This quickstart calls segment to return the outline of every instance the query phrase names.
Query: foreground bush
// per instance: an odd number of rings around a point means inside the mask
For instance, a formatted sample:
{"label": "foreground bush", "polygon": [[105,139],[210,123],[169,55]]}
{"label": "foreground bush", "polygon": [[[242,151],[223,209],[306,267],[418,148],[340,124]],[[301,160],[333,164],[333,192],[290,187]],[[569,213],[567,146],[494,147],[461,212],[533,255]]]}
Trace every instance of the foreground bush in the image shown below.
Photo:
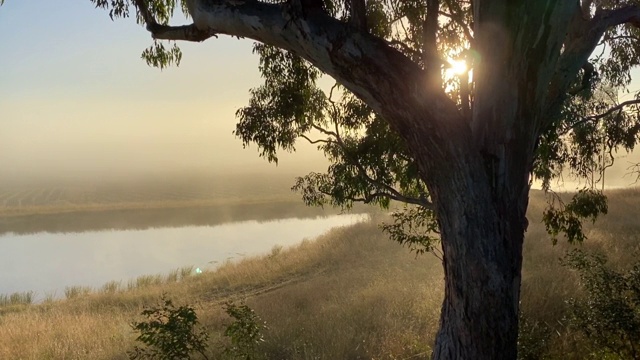
{"label": "foreground bush", "polygon": [[[207,343],[209,336],[204,329],[196,329],[198,322],[197,314],[191,306],[181,306],[177,307],[163,294],[158,305],[144,309],[141,314],[146,317],[146,321],[131,323],[132,328],[141,334],[135,340],[143,343],[143,347],[135,346],[133,351],[128,353],[130,359],[185,360],[198,355],[208,360]],[[250,307],[244,304],[237,305],[231,301],[227,301],[224,306],[225,311],[234,321],[226,327],[224,335],[229,338],[231,345],[226,347],[223,352],[226,358],[231,359],[252,360],[257,358],[256,346],[264,341],[261,332],[266,326]]]}
{"label": "foreground bush", "polygon": [[619,272],[608,266],[606,256],[598,254],[588,254],[579,250],[573,250],[567,254],[563,261],[565,266],[578,271],[585,294],[584,298],[567,300],[570,307],[569,323],[584,334],[588,341],[592,355],[596,358],[640,359],[640,261],[633,265],[631,269],[625,272]]}
{"label": "foreground bush", "polygon": [[186,306],[175,307],[172,301],[166,298],[166,295],[162,295],[159,305],[144,309],[141,314],[146,317],[147,321],[131,323],[132,328],[141,334],[135,339],[144,344],[144,348],[137,346],[129,354],[129,359],[151,359],[166,360],[191,359],[191,354],[196,353],[200,354],[203,358],[208,359],[206,353],[208,335],[203,329],[195,330],[198,323],[196,312],[192,307]]}

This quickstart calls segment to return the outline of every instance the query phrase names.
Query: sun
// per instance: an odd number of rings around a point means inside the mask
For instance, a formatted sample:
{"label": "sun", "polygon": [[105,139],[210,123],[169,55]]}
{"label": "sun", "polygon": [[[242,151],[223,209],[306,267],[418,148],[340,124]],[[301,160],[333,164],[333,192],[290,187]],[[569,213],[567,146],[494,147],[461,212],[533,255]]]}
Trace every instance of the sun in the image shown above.
{"label": "sun", "polygon": [[467,72],[468,71],[468,67],[465,60],[460,60],[448,59],[447,61],[450,65],[446,70],[449,76],[454,75],[461,75]]}

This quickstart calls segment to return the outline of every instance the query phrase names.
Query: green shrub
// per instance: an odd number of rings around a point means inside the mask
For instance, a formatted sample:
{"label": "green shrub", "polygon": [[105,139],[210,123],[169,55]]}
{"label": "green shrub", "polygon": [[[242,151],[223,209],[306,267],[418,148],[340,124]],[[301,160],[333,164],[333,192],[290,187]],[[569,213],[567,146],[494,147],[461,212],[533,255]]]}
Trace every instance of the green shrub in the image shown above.
{"label": "green shrub", "polygon": [[177,307],[163,294],[158,305],[154,307],[147,308],[140,313],[146,317],[147,321],[131,323],[132,328],[141,333],[135,340],[143,343],[145,347],[134,346],[134,350],[128,353],[130,359],[155,359],[166,360],[191,359],[192,354],[196,353],[207,359],[206,352],[208,335],[203,329],[195,330],[198,323],[197,316],[194,309],[188,306]]}
{"label": "green shrub", "polygon": [[225,303],[224,308],[227,314],[235,320],[227,326],[224,335],[230,339],[231,345],[225,349],[224,353],[228,356],[233,359],[252,360],[257,358],[257,353],[256,349],[257,345],[264,341],[261,331],[266,327],[264,322],[255,314],[253,310],[243,303],[239,305],[237,305],[230,301]]}
{"label": "green shrub", "polygon": [[[144,343],[144,347],[135,346],[133,350],[128,353],[130,359],[156,359],[163,360],[192,359],[192,354],[199,354],[202,358],[207,359],[207,343],[209,336],[203,329],[195,330],[198,323],[197,314],[191,306],[183,306],[177,307],[163,294],[156,306],[143,309],[141,315],[145,316],[147,321],[131,323],[131,327],[140,334],[135,340]],[[256,359],[256,346],[264,341],[260,330],[267,328],[253,310],[243,303],[238,306],[229,300],[224,306],[225,311],[234,321],[226,327],[224,334],[230,341],[230,346],[226,346],[223,351],[225,358],[234,359],[251,360]]]}
{"label": "green shrub", "polygon": [[574,250],[566,255],[563,261],[563,265],[578,271],[585,294],[584,298],[569,300],[570,309],[569,324],[582,332],[589,341],[593,356],[599,358],[640,359],[640,262],[636,263],[631,269],[625,272],[619,272],[607,266],[607,260],[605,256],[600,254],[587,254],[579,250]]}

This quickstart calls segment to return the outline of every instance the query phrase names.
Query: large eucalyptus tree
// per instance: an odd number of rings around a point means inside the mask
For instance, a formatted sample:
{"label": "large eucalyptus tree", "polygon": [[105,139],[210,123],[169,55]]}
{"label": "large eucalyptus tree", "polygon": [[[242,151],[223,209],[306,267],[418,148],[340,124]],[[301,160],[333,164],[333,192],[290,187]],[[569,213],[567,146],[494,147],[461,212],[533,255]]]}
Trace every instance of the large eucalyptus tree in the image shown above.
{"label": "large eucalyptus tree", "polygon": [[[516,359],[523,240],[528,222],[525,215],[532,178],[541,178],[545,186],[566,167],[580,177],[593,174],[593,154],[607,155],[619,147],[631,150],[639,138],[638,97],[619,104],[614,96],[594,96],[597,92],[613,94],[630,83],[630,69],[640,62],[640,1],[636,0],[355,0],[296,0],[278,1],[234,0],[91,0],[96,6],[107,9],[112,17],[132,16],[151,33],[155,43],[142,54],[150,64],[162,67],[181,60],[180,50],[168,41],[203,41],[222,34],[257,40],[254,50],[259,54],[264,85],[251,91],[250,104],[239,110],[236,134],[246,143],[256,143],[269,160],[277,161],[277,149],[293,150],[297,139],[316,143],[333,162],[326,173],[300,177],[295,187],[309,204],[331,203],[347,206],[356,200],[386,205],[392,199],[413,205],[386,230],[401,241],[435,250],[428,234],[438,234],[445,273],[445,292],[439,332],[433,352],[434,359]],[[544,216],[552,233],[565,232],[570,240],[581,240],[580,220],[607,210],[602,194],[585,190],[565,208],[550,210]],[[180,8],[194,23],[180,26],[169,25]],[[423,234],[406,234],[401,225],[417,224],[430,232]],[[317,81],[326,74],[336,81],[332,89],[322,89]],[[469,69],[457,69],[463,60]]]}

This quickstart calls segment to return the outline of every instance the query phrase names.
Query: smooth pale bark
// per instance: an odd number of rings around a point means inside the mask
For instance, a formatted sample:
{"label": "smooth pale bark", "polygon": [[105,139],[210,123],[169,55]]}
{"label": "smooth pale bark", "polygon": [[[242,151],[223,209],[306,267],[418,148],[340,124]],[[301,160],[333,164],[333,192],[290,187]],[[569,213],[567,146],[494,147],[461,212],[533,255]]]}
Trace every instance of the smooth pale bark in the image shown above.
{"label": "smooth pale bark", "polygon": [[460,111],[438,86],[428,86],[426,72],[383,40],[360,31],[323,13],[303,13],[300,0],[291,0],[284,4],[267,4],[256,1],[192,0],[187,1],[195,24],[178,27],[158,25],[144,7],[145,1],[134,0],[155,39],[201,41],[216,34],[226,34],[249,38],[293,52],[333,77],[385,118],[406,142],[419,167],[420,175],[428,187],[441,228],[445,273],[445,296],[434,354],[434,359],[515,359],[517,351],[518,309],[521,276],[522,244],[527,225],[525,214],[528,200],[529,178],[537,139],[542,129],[553,125],[569,87],[607,28],[624,23],[640,24],[640,9],[637,5],[585,14],[577,1],[539,0],[474,0],[474,50],[477,56],[474,71],[474,99],[472,111]]}

